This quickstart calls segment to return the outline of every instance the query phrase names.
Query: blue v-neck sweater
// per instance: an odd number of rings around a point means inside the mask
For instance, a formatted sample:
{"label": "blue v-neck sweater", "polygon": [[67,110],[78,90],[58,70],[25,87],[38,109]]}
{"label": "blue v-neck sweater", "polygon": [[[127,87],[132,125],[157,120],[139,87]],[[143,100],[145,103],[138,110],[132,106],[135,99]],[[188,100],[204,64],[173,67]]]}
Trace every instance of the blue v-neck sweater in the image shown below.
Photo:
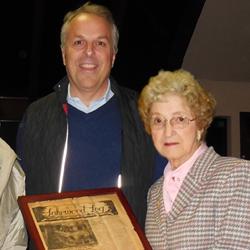
{"label": "blue v-neck sweater", "polygon": [[68,149],[66,167],[64,177],[63,191],[69,191],[102,187],[110,187],[117,186],[117,179],[120,172],[121,148],[121,118],[116,98],[112,97],[107,103],[98,109],[90,113],[85,113],[69,105],[68,113],[69,131]]}

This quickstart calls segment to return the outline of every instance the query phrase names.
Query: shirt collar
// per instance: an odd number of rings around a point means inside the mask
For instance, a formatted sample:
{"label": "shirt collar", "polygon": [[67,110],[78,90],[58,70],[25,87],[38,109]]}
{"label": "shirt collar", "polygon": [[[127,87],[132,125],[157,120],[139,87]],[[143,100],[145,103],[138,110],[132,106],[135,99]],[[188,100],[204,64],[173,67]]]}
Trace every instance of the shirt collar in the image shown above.
{"label": "shirt collar", "polygon": [[180,180],[181,184],[188,172],[193,165],[197,158],[202,154],[203,154],[208,147],[207,147],[206,143],[202,143],[199,147],[190,158],[176,169],[172,170],[170,161],[169,163],[168,161],[166,168],[164,170],[164,177],[168,179],[171,178],[177,178]]}
{"label": "shirt collar", "polygon": [[106,91],[102,97],[94,101],[88,106],[83,103],[78,97],[72,97],[70,93],[70,84],[68,84],[68,88],[67,101],[69,104],[81,111],[87,113],[89,113],[96,110],[100,107],[102,106],[110,100],[114,94],[111,88],[110,80],[108,80],[108,86],[106,90]]}

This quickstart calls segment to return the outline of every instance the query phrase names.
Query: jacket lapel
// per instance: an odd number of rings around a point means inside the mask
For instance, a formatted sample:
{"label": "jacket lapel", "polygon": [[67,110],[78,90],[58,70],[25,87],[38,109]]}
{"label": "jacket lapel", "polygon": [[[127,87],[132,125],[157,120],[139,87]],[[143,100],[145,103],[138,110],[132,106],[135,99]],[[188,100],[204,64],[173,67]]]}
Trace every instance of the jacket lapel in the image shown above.
{"label": "jacket lapel", "polygon": [[168,214],[167,219],[168,221],[172,221],[176,219],[179,214],[183,211],[188,204],[190,204],[192,197],[196,195],[199,191],[204,181],[208,178],[209,178],[209,169],[212,164],[217,157],[219,156],[214,150],[212,147],[209,147],[196,161],[192,167],[184,180],[175,200],[173,204],[173,206],[171,210]]}
{"label": "jacket lapel", "polygon": [[167,217],[164,205],[163,196],[163,192],[162,188],[163,184],[163,177],[161,177],[158,182],[155,186],[155,190],[153,192],[154,198],[153,198],[155,202],[153,205],[153,210],[152,212],[156,222],[159,228],[159,230],[158,232],[162,235],[159,235],[159,236],[163,242],[164,239],[165,243],[164,243],[166,246],[166,235],[165,235],[167,228],[167,221],[166,219]]}

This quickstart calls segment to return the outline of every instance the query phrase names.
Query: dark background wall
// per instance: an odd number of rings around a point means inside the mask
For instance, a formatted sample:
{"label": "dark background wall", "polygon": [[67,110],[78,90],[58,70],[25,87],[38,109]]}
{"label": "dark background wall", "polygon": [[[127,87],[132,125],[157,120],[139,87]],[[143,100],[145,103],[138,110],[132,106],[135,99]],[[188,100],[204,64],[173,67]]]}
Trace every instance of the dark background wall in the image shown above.
{"label": "dark background wall", "polygon": [[[155,75],[160,69],[171,70],[182,67],[192,72],[209,89],[214,93],[218,101],[217,118],[208,132],[208,143],[215,146],[218,153],[244,157],[250,159],[250,154],[245,152],[249,145],[248,135],[249,129],[249,119],[244,122],[240,115],[243,111],[248,114],[243,117],[249,117],[250,111],[249,103],[250,75],[250,14],[250,0],[157,0],[153,1],[133,0],[100,0],[93,2],[105,5],[111,10],[117,23],[120,33],[119,51],[112,73],[120,84],[138,90],[144,86],[151,75]],[[30,102],[49,93],[60,78],[64,76],[65,70],[62,62],[59,44],[60,30],[63,18],[67,11],[77,8],[87,1],[71,0],[27,0],[23,1],[10,1],[1,3],[2,16],[1,37],[1,60],[0,119],[1,123],[0,136],[6,139],[14,148],[16,129],[24,110]]]}
{"label": "dark background wall", "polygon": [[[175,69],[181,67],[184,55],[205,1],[206,0],[176,0],[172,1],[168,0],[145,1],[141,0],[120,0],[106,1],[92,1],[102,4],[110,8],[114,16],[120,31],[120,39],[118,56],[112,73],[120,84],[139,90],[144,86],[150,76],[156,74],[161,69]],[[8,17],[3,20],[2,31],[2,37],[3,45],[1,54],[2,62],[2,82],[0,92],[0,96],[27,97],[31,101],[52,91],[52,88],[65,73],[61,58],[59,43],[60,29],[63,17],[67,11],[78,7],[87,1],[71,0],[26,0],[4,3],[2,9]]]}

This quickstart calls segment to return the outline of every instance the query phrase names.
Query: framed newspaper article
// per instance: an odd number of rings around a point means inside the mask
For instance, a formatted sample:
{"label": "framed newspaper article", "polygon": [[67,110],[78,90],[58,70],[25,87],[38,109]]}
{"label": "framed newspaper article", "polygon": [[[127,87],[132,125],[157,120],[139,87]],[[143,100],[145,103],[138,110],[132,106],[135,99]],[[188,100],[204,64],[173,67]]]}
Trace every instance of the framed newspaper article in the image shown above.
{"label": "framed newspaper article", "polygon": [[152,250],[132,211],[122,191],[117,187],[112,188],[84,190],[75,192],[52,193],[48,194],[19,196],[18,203],[22,213],[31,239],[38,250],[82,250],[80,249],[96,250]]}

